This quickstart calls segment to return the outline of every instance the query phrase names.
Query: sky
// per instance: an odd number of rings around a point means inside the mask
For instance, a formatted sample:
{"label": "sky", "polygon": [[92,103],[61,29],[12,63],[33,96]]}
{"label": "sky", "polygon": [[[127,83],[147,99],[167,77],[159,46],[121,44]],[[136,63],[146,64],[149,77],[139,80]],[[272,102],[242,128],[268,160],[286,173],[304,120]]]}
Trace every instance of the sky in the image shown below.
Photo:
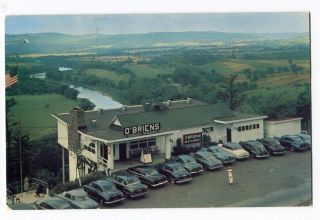
{"label": "sky", "polygon": [[5,30],[6,34],[19,34],[32,33],[53,32],[69,34],[87,34],[91,33],[110,34],[132,34],[139,33],[162,32],[202,31],[214,31],[244,33],[269,33],[292,32],[309,32],[309,14],[303,12],[277,13],[218,13],[178,14],[120,14],[98,15],[46,15],[8,16],[5,20]]}

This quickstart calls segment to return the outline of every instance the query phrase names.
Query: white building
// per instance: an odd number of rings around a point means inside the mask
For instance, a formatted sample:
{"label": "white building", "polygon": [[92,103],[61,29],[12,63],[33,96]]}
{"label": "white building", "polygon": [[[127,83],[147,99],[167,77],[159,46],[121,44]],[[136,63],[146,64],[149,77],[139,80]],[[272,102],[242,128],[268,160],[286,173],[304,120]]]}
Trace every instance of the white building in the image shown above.
{"label": "white building", "polygon": [[210,136],[211,140],[218,142],[219,140],[237,142],[260,138],[264,137],[264,120],[268,116],[238,113],[230,110],[226,105],[221,103],[210,105],[195,100],[187,99],[188,100],[169,101],[154,105],[149,104],[132,106],[123,106],[117,109],[92,111],[85,112],[77,108],[72,109],[70,113],[54,114],[52,116],[57,119],[58,133],[58,143],[69,152],[69,179],[73,180],[94,170],[105,170],[106,168],[115,169],[115,165],[114,161],[119,161],[132,160],[140,157],[142,150],[147,148],[153,151],[158,151],[164,158],[169,159],[173,150],[173,147],[177,145],[177,140],[180,139],[183,146],[196,146],[200,145],[204,134]]}
{"label": "white building", "polygon": [[276,137],[280,137],[284,135],[292,135],[301,133],[301,122],[302,118],[284,118],[286,119],[270,120],[266,120],[265,123],[265,137],[269,137],[271,138]]}

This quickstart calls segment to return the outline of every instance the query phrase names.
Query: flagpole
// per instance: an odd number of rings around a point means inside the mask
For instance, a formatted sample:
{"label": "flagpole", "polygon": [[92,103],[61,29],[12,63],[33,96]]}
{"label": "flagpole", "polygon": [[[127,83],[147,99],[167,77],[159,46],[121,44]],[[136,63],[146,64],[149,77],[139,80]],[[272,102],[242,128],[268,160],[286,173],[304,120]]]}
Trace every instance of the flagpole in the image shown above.
{"label": "flagpole", "polygon": [[19,121],[19,154],[20,170],[20,179],[21,189],[20,191],[22,194],[23,190],[23,184],[22,169],[22,150],[21,135],[21,131],[20,122],[20,118]]}

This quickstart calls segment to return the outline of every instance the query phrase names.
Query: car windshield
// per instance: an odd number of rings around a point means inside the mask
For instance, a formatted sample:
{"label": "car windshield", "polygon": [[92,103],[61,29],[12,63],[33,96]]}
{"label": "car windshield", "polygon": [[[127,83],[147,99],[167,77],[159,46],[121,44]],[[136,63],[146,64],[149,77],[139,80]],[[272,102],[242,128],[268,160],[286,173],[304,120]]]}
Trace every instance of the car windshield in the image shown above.
{"label": "car windshield", "polygon": [[243,148],[238,144],[234,143],[229,143],[225,145],[227,146],[226,147],[234,150]]}
{"label": "car windshield", "polygon": [[182,159],[184,163],[193,163],[196,161],[190,156],[191,157],[188,156],[180,158]]}
{"label": "car windshield", "polygon": [[157,170],[151,169],[146,169],[143,171],[147,174],[145,175],[153,175],[158,174]]}
{"label": "car windshield", "polygon": [[210,150],[215,153],[222,152],[224,151],[219,147],[217,146],[215,147],[210,147]]}
{"label": "car windshield", "polygon": [[213,156],[209,154],[206,154],[202,156],[204,157],[204,158],[208,160],[211,160],[215,158]]}
{"label": "car windshield", "polygon": [[125,185],[130,185],[139,183],[140,181],[138,179],[134,178],[129,178],[129,180],[128,178],[126,182],[128,183]]}
{"label": "car windshield", "polygon": [[310,136],[308,135],[299,135],[299,137],[305,140],[310,140]]}
{"label": "car windshield", "polygon": [[88,196],[84,195],[80,195],[76,196],[72,196],[72,199],[76,201],[84,201],[88,199]]}
{"label": "car windshield", "polygon": [[297,136],[292,136],[291,139],[296,142],[299,142],[303,140],[301,137]]}
{"label": "car windshield", "polygon": [[116,188],[115,187],[115,186],[111,184],[107,184],[102,186],[103,190],[104,191],[108,191]]}
{"label": "car windshield", "polygon": [[184,170],[183,166],[181,166],[177,164],[178,165],[175,165],[171,166],[172,170],[175,172],[183,171]]}

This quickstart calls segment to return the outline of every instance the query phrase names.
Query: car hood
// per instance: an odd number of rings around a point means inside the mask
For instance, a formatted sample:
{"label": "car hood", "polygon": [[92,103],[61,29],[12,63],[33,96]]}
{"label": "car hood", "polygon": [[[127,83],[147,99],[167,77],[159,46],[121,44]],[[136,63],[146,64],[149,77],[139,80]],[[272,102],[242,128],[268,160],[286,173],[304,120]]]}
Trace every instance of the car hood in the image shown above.
{"label": "car hood", "polygon": [[270,147],[268,148],[272,148],[270,149],[278,151],[285,150],[285,149],[282,145],[278,144],[272,144],[268,146]]}
{"label": "car hood", "polygon": [[135,190],[146,189],[148,188],[144,185],[140,183],[134,183],[136,184],[127,185],[127,189],[131,191],[132,192],[137,191]]}
{"label": "car hood", "polygon": [[203,160],[203,163],[204,161],[207,165],[212,166],[220,165],[223,163],[219,160],[214,158],[210,159]]}
{"label": "car hood", "polygon": [[221,152],[223,151],[219,152],[214,153],[214,154],[218,159],[225,160],[231,159],[232,155],[226,152]]}
{"label": "car hood", "polygon": [[95,201],[92,199],[88,198],[88,199],[81,201],[76,201],[72,200],[72,204],[73,203],[78,206],[82,208],[80,209],[86,209],[95,208],[99,207],[99,204]]}
{"label": "car hood", "polygon": [[121,191],[119,190],[109,190],[111,191],[106,191],[102,193],[105,198],[109,198],[114,196],[123,195]]}
{"label": "car hood", "polygon": [[189,177],[190,175],[190,173],[186,171],[176,171],[178,172],[173,172],[172,175],[177,178],[185,177]]}
{"label": "car hood", "polygon": [[241,157],[244,156],[249,156],[249,154],[246,150],[242,149],[237,149],[233,151],[234,155]]}
{"label": "car hood", "polygon": [[184,164],[184,167],[188,170],[193,170],[198,169],[203,167],[199,164],[197,163],[187,163],[189,164]]}
{"label": "car hood", "polygon": [[152,174],[154,175],[145,176],[144,178],[150,181],[159,181],[165,179],[166,179],[166,177],[160,174]]}

